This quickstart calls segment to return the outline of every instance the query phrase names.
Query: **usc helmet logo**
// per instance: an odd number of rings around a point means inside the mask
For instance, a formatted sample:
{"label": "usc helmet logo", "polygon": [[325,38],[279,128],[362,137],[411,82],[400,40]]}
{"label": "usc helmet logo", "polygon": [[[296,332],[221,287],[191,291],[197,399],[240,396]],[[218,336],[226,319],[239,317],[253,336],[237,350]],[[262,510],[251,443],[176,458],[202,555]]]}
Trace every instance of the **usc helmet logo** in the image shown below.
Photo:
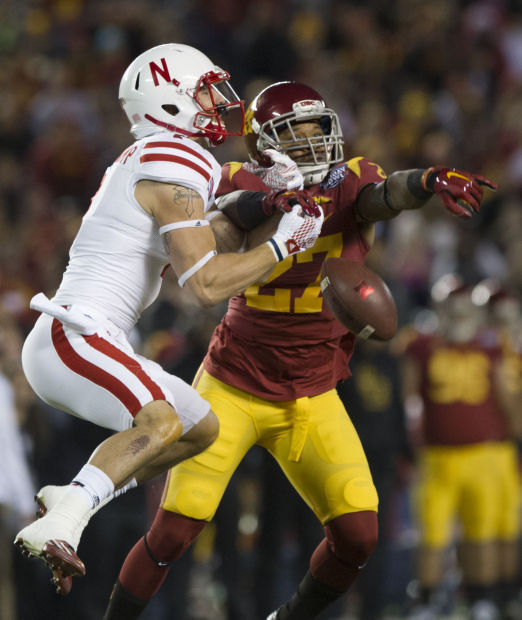
{"label": "usc helmet logo", "polygon": [[253,133],[252,122],[254,115],[254,114],[253,110],[251,106],[249,106],[245,113],[244,128],[244,135],[250,134]]}

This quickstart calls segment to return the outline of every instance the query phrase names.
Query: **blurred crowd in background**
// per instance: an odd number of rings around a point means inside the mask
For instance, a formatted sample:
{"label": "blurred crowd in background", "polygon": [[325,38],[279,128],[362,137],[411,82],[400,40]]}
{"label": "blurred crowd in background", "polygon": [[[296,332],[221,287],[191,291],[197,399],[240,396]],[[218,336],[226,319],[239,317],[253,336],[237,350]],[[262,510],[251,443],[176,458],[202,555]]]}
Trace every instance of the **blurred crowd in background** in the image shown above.
{"label": "blurred crowd in background", "polygon": [[[378,237],[368,262],[389,284],[397,304],[401,329],[427,320],[431,287],[443,274],[458,273],[471,286],[490,278],[519,301],[522,295],[522,6],[520,0],[121,0],[3,0],[0,7],[0,415],[2,422],[0,461],[0,619],[99,619],[126,551],[143,531],[158,502],[159,480],[112,503],[90,524],[80,550],[88,571],[67,599],[57,599],[45,571],[11,554],[11,537],[33,513],[32,494],[44,483],[64,484],[105,435],[102,430],[55,411],[34,398],[20,368],[20,345],[36,319],[27,302],[38,291],[53,295],[66,265],[68,250],[107,166],[133,141],[117,99],[119,81],[130,60],[151,46],[176,41],[197,47],[231,74],[231,84],[247,102],[265,85],[287,79],[301,81],[318,90],[339,115],[344,132],[346,158],[364,155],[389,171],[443,164],[480,173],[498,183],[498,192],[488,192],[480,214],[465,222],[453,218],[436,203],[378,226]],[[245,460],[227,494],[214,525],[171,576],[147,618],[206,619],[233,618],[254,619],[258,604],[282,600],[303,572],[301,564],[321,534],[319,525],[308,520],[286,481],[281,495],[270,496],[282,482],[264,454],[254,450]],[[363,444],[383,458],[385,502],[390,514],[385,530],[394,569],[382,568],[380,586],[391,613],[400,614],[413,590],[416,528],[409,509],[410,456],[400,395],[389,418],[370,429],[364,416],[359,427]],[[189,382],[203,357],[210,335],[225,309],[197,310],[170,280],[155,305],[145,313],[134,336],[137,347]],[[214,152],[219,162],[246,159],[242,138],[231,138]],[[347,407],[357,421],[358,409],[347,392]],[[399,381],[390,369],[386,375],[396,388]],[[222,554],[219,549],[235,547],[235,554]],[[375,432],[383,424],[393,432]],[[371,386],[378,394],[383,382]]]}

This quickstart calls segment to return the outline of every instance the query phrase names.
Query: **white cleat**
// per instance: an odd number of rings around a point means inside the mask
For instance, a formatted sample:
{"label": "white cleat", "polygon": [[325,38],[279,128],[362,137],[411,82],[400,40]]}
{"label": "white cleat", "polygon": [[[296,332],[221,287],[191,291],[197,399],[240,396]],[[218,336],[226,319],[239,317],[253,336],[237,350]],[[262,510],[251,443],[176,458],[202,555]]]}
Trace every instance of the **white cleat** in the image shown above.
{"label": "white cleat", "polygon": [[[41,518],[46,515],[63,496],[68,488],[68,485],[64,486],[49,485],[44,487],[36,494],[35,499],[38,505],[37,517]],[[79,545],[80,539],[84,529],[87,525],[90,517],[89,515],[80,519],[79,527],[70,530],[70,534],[67,542],[72,546],[74,550],[77,550]]]}
{"label": "white cleat", "polygon": [[69,486],[65,485],[61,486],[55,485],[48,485],[41,488],[35,496],[35,500],[38,505],[37,517],[39,518],[45,515],[47,511],[51,510],[53,507],[64,494]]}
{"label": "white cleat", "polygon": [[25,557],[35,557],[43,559],[48,565],[53,573],[53,582],[58,587],[57,580],[73,576],[83,576],[85,572],[85,566],[78,556],[72,543],[73,537],[72,532],[67,530],[61,522],[53,519],[51,515],[46,515],[21,530],[15,538],[15,545],[19,547]]}
{"label": "white cleat", "polygon": [[[67,485],[62,486],[52,485],[48,485],[41,488],[35,496],[35,500],[38,505],[37,517],[39,518],[43,516],[54,507],[57,502],[64,496],[69,486]],[[81,536],[93,515],[97,512],[111,500],[113,496],[109,496],[103,500],[100,504],[87,513],[80,521],[78,526],[73,530],[71,543],[74,549],[78,549]]]}
{"label": "white cleat", "polygon": [[[44,487],[35,495],[34,499],[38,505],[38,509],[36,513],[37,519],[41,518],[53,507],[66,491],[67,486],[48,485]],[[52,582],[56,589],[57,593],[63,596],[69,594],[72,588],[72,580],[71,576],[63,576],[61,569],[52,569],[53,576]],[[26,555],[24,551],[22,546],[22,553]]]}
{"label": "white cleat", "polygon": [[277,611],[273,611],[266,619],[267,620],[277,620]]}

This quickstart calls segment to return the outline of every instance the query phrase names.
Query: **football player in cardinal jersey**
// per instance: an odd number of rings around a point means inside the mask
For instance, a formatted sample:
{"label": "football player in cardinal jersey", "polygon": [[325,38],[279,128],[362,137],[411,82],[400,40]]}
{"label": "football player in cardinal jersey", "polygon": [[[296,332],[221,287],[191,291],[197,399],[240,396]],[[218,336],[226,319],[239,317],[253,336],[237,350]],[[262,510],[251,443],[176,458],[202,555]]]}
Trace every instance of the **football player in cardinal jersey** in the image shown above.
{"label": "football player in cardinal jersey", "polygon": [[248,287],[279,261],[314,244],[322,223],[322,210],[313,203],[294,206],[276,193],[262,196],[264,209],[284,209],[276,231],[265,244],[243,253],[217,253],[213,232],[204,215],[213,203],[221,168],[207,147],[221,144],[227,136],[242,134],[244,117],[243,105],[229,84],[229,75],[193,47],[168,43],[149,49],[132,62],[121,79],[119,100],[132,125],[130,130],[136,141],[108,168],[70,250],[70,260],[58,290],[51,301],[41,292],[31,300],[31,307],[42,313],[24,344],[22,359],[24,371],[35,392],[49,405],[117,432],[97,448],[68,487],[44,487],[37,495],[43,517],[21,530],[14,539],[25,555],[43,558],[53,571],[53,580],[61,594],[70,590],[70,576],[85,574],[85,567],[75,552],[82,532],[93,512],[118,493],[205,449],[218,435],[218,422],[208,403],[190,386],[134,352],[127,338],[143,310],[157,298],[165,269],[170,266],[183,286],[204,306],[213,305]]}
{"label": "football player in cardinal jersey", "polygon": [[[437,606],[437,592],[443,576],[446,551],[454,539],[455,523],[461,522],[458,559],[462,574],[462,594],[468,605],[470,620],[520,617],[520,608],[514,616],[508,606],[516,601],[519,571],[520,489],[516,444],[514,440],[515,420],[520,418],[520,398],[516,403],[511,399],[510,370],[506,365],[506,355],[512,355],[486,326],[480,299],[484,292],[478,287],[472,290],[457,274],[447,274],[434,283],[432,295],[439,322],[437,329],[430,333],[414,332],[405,349],[403,374],[406,403],[422,409],[420,438],[418,487],[414,494],[420,537],[417,575],[420,586],[419,604],[410,612],[411,620],[437,618],[443,613]],[[497,609],[497,605],[506,605],[506,609]]]}
{"label": "football player in cardinal jersey", "polygon": [[304,183],[309,195],[324,208],[325,219],[320,236],[312,248],[280,262],[270,273],[230,300],[227,313],[215,331],[201,369],[194,383],[199,393],[210,402],[221,423],[218,439],[204,452],[175,466],[170,472],[161,505],[151,528],[126,557],[104,619],[136,619],[164,580],[170,564],[180,556],[212,518],[231,476],[250,447],[257,443],[268,450],[325,528],[325,538],[313,553],[309,571],[291,599],[269,617],[281,620],[304,620],[315,617],[348,589],[367,561],[377,539],[377,495],[361,443],[335,389],[338,381],[349,377],[348,365],[355,337],[336,321],[322,302],[319,276],[324,258],[337,255],[363,262],[373,242],[375,221],[392,218],[405,209],[420,208],[435,192],[451,212],[467,217],[479,209],[483,185],[494,188],[494,184],[477,175],[440,166],[426,170],[398,171],[387,177],[378,165],[361,156],[344,161],[342,136],[337,115],[314,89],[300,83],[282,82],[265,88],[247,110],[246,139],[252,161],[225,164],[222,171],[218,205],[220,211],[211,221],[217,236],[225,241],[233,238],[227,232],[233,225],[269,236],[274,223],[259,199],[273,189],[285,194]]}

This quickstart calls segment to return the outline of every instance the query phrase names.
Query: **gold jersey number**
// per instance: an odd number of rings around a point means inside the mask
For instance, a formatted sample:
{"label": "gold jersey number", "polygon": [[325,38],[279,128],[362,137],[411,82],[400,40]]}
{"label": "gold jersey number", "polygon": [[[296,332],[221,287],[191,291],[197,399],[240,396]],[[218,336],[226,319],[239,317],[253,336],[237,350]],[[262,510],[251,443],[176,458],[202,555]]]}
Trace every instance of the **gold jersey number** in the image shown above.
{"label": "gold jersey number", "polygon": [[260,289],[278,278],[294,265],[294,260],[298,263],[312,262],[314,255],[321,253],[325,254],[325,258],[332,257],[340,257],[342,250],[342,232],[318,238],[313,247],[303,252],[289,257],[277,264],[270,276],[264,283],[253,285],[246,289],[245,294],[247,306],[267,311],[279,312],[310,313],[321,313],[323,300],[320,294],[320,276],[321,264],[319,264],[315,278],[304,290],[301,296],[294,298],[292,303],[291,288],[277,288],[265,293]]}
{"label": "gold jersey number", "polygon": [[464,352],[442,349],[434,354],[430,359],[428,365],[428,373],[430,385],[429,394],[433,402],[443,404],[459,401],[472,405],[478,405],[486,400],[491,389],[490,374],[490,360],[486,355],[480,352]]}

